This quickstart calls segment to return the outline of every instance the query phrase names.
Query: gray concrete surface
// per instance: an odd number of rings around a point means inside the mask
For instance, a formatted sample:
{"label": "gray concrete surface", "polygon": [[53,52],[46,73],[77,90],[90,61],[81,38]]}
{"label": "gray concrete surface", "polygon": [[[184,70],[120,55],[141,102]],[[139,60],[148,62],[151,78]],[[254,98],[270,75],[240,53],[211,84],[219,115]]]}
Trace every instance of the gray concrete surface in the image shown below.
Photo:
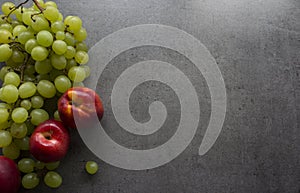
{"label": "gray concrete surface", "polygon": [[[22,190],[21,192],[93,193],[218,193],[296,193],[300,191],[300,168],[299,93],[300,51],[300,0],[149,0],[145,1],[131,0],[92,0],[88,1],[66,0],[57,2],[64,15],[77,15],[81,17],[89,34],[88,43],[90,47],[106,36],[122,28],[140,24],[152,23],[173,26],[188,32],[200,40],[208,49],[216,60],[225,80],[228,98],[228,105],[226,117],[222,132],[212,149],[204,156],[198,156],[198,149],[208,124],[210,112],[210,96],[207,85],[202,75],[188,59],[173,50],[152,46],[145,46],[128,50],[113,59],[99,80],[98,90],[103,99],[106,112],[102,123],[108,134],[121,145],[135,149],[145,149],[157,146],[168,140],[175,131],[180,116],[178,99],[173,91],[167,86],[155,81],[147,82],[137,87],[130,97],[130,105],[133,117],[138,121],[144,122],[150,119],[147,110],[150,102],[160,100],[167,106],[169,117],[159,132],[146,137],[136,136],[124,131],[114,119],[110,105],[110,96],[113,84],[122,71],[132,64],[149,59],[161,60],[171,63],[188,75],[198,94],[201,108],[200,126],[190,146],[176,159],[165,165],[151,170],[133,171],[117,168],[106,163],[94,156],[84,144],[77,133],[73,131],[71,149],[58,170],[64,178],[63,184],[58,190],[52,190],[42,185],[31,191]],[[101,170],[94,176],[87,175],[83,169],[86,160],[97,160]]]}

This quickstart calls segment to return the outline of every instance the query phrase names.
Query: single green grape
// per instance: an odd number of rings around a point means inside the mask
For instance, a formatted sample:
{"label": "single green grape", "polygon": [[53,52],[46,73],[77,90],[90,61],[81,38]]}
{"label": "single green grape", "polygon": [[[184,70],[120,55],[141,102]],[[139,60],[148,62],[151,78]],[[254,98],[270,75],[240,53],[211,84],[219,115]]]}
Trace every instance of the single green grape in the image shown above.
{"label": "single green grape", "polygon": [[70,68],[68,73],[68,77],[71,78],[69,79],[75,82],[81,82],[85,79],[86,75],[86,74],[85,70],[81,67],[77,66],[73,66],[75,67]]}
{"label": "single green grape", "polygon": [[7,44],[4,44],[0,45],[0,54],[1,52],[0,57],[0,62],[4,62],[8,60],[11,56],[13,52],[9,45]]}
{"label": "single green grape", "polygon": [[49,171],[49,173],[48,171],[44,178],[44,181],[46,185],[52,188],[59,188],[57,187],[61,186],[62,182],[62,178],[58,173],[53,171]]}
{"label": "single green grape", "polygon": [[32,108],[38,109],[43,107],[44,103],[44,99],[40,96],[34,96],[30,98],[32,99],[31,100]]}
{"label": "single green grape", "polygon": [[0,78],[3,82],[4,80],[4,78],[6,74],[12,70],[12,68],[8,66],[3,66],[0,71]]}
{"label": "single green grape", "polygon": [[12,112],[11,116],[13,121],[16,123],[22,123],[26,121],[28,117],[28,112],[25,108],[21,107],[16,107],[18,108],[15,108]]}
{"label": "single green grape", "polygon": [[65,59],[72,59],[74,56],[75,58],[76,50],[73,46],[67,46],[67,49],[65,53],[64,52],[64,56],[67,58]]}
{"label": "single green grape", "polygon": [[67,44],[67,45],[71,46],[75,46],[76,42],[76,41],[72,34],[68,32],[66,32],[65,35],[65,39],[64,40]]}
{"label": "single green grape", "polygon": [[63,32],[65,29],[65,24],[63,22],[59,21],[56,21],[52,23],[51,26],[51,30],[55,33],[59,32],[59,31]]}
{"label": "single green grape", "polygon": [[49,52],[45,47],[41,46],[37,46],[33,48],[31,52],[31,56],[34,60],[38,61],[42,61],[44,60],[48,57],[49,53]]}
{"label": "single green grape", "polygon": [[22,186],[26,189],[32,189],[36,187],[36,185],[37,187],[40,181],[37,174],[35,173],[30,173],[25,175],[24,175],[22,179]]}
{"label": "single green grape", "polygon": [[80,30],[74,33],[74,37],[77,41],[81,42],[85,40],[87,37],[87,32],[85,28],[81,28]]}
{"label": "single green grape", "polygon": [[20,81],[20,77],[17,73],[13,72],[9,72],[5,75],[4,80],[4,82],[7,86],[7,84],[11,84],[17,87],[19,86],[21,79]]}
{"label": "single green grape", "polygon": [[[34,16],[32,21],[31,23],[31,27],[32,27],[34,31],[39,32],[45,30],[50,30],[50,27],[47,19],[43,18],[45,17],[41,15],[37,15],[35,16]],[[47,47],[46,45],[45,47]]]}
{"label": "single green grape", "polygon": [[5,29],[0,29],[0,43],[3,44],[7,44],[11,42],[13,38],[12,37],[12,33],[9,31]]}
{"label": "single green grape", "polygon": [[28,39],[30,40],[26,41],[25,46],[25,51],[30,54],[31,54],[32,49],[37,46],[39,45],[36,39]]}
{"label": "single green grape", "polygon": [[4,122],[8,121],[9,115],[8,109],[6,108],[0,107],[0,123],[4,123]]}
{"label": "single green grape", "polygon": [[30,114],[31,118],[31,122],[32,124],[37,126],[38,125],[43,122],[49,119],[49,114],[43,109],[36,109],[32,110]]}
{"label": "single green grape", "polygon": [[16,63],[20,63],[20,64],[24,62],[25,58],[25,56],[21,51],[17,50],[13,50],[12,56],[11,57],[12,61],[14,61]]}
{"label": "single green grape", "polygon": [[58,75],[54,81],[55,86],[57,90],[61,93],[65,93],[69,88],[71,88],[72,85],[70,80],[67,76],[63,75],[60,75],[59,77]]}
{"label": "single green grape", "polygon": [[45,10],[44,9],[43,13],[46,19],[48,19],[50,21],[55,21],[57,20],[59,16],[59,12],[57,8],[52,6],[47,6]]}
{"label": "single green grape", "polygon": [[66,20],[65,19],[65,24],[68,28],[69,29],[73,32],[76,32],[80,30],[82,26],[82,22],[80,18],[76,16],[74,16],[70,18]]}
{"label": "single green grape", "polygon": [[30,173],[34,171],[35,161],[33,159],[29,158],[22,158],[22,159],[18,161],[18,167],[19,171],[23,172],[24,173]]}
{"label": "single green grape", "polygon": [[67,45],[64,41],[60,40],[55,40],[52,45],[52,48],[55,53],[59,55],[63,55],[67,50]]}
{"label": "single green grape", "polygon": [[53,83],[47,80],[42,80],[38,83],[37,88],[37,90],[41,96],[45,97],[46,98],[50,98],[54,97],[56,93],[56,89]]}
{"label": "single green grape", "polygon": [[67,59],[67,64],[66,68],[69,72],[69,68],[70,70],[73,66],[77,66],[78,65],[76,61],[74,60],[76,59],[69,59],[68,61]]}
{"label": "single green grape", "polygon": [[10,127],[11,125],[11,121],[6,121],[1,123],[0,124],[0,130],[6,129]]}
{"label": "single green grape", "polygon": [[15,38],[19,36],[19,34],[27,30],[27,28],[23,25],[18,25],[14,27],[12,33],[13,37],[15,37]]}
{"label": "single green grape", "polygon": [[51,64],[50,59],[46,59],[42,61],[37,61],[34,66],[35,67],[35,71],[40,74],[45,74],[49,73],[52,69],[52,65]]}
{"label": "single green grape", "polygon": [[37,38],[38,45],[39,44],[42,46],[47,47],[51,46],[53,42],[53,38],[52,34],[49,31],[43,30],[38,33],[36,38]]}
{"label": "single green grape", "polygon": [[57,33],[56,31],[55,38],[58,40],[64,40],[65,38],[65,32],[63,31],[58,31]]}
{"label": "single green grape", "polygon": [[45,165],[45,163],[40,161],[36,161],[35,166],[35,168],[40,170],[44,169]]}
{"label": "single green grape", "polygon": [[10,132],[12,136],[12,137],[17,138],[24,138],[26,136],[27,132],[27,127],[25,123],[17,124],[19,123],[13,123],[11,126]]}
{"label": "single green grape", "polygon": [[89,57],[87,53],[84,51],[77,51],[75,55],[75,59],[77,63],[81,64],[85,64],[89,61]]}
{"label": "single green grape", "polygon": [[13,141],[12,143],[11,143],[7,146],[3,147],[2,152],[4,156],[14,160],[15,159],[17,159],[20,155],[20,150]]}
{"label": "single green grape", "polygon": [[88,50],[88,49],[87,45],[83,42],[78,42],[77,44],[76,42],[75,48],[76,46],[76,51],[82,51],[87,52]]}
{"label": "single green grape", "polygon": [[92,174],[92,175],[97,173],[98,169],[98,164],[96,162],[92,161],[88,161],[85,166],[86,171],[90,174]]}
{"label": "single green grape", "polygon": [[13,28],[11,24],[5,23],[0,25],[0,29],[4,29],[12,33]]}
{"label": "single green grape", "polygon": [[59,167],[60,163],[60,161],[55,162],[45,163],[46,168],[49,170],[54,170]]}
{"label": "single green grape", "polygon": [[8,103],[13,103],[17,101],[19,96],[19,92],[16,86],[9,84],[10,85],[6,85],[0,89],[0,100],[1,100]]}
{"label": "single green grape", "polygon": [[2,12],[6,15],[8,15],[12,10],[13,7],[14,9],[15,5],[15,4],[11,2],[6,2],[2,4]]}
{"label": "single green grape", "polygon": [[26,66],[24,72],[24,74],[31,75],[35,75],[33,74],[37,71],[35,71],[35,66],[31,64],[27,65]]}
{"label": "single green grape", "polygon": [[21,84],[19,88],[19,92],[18,90],[20,97],[21,98],[23,99],[28,98],[32,96],[36,93],[37,88],[35,84],[32,82],[25,82]]}
{"label": "single green grape", "polygon": [[52,66],[56,69],[61,70],[65,68],[67,64],[67,61],[65,57],[63,56],[65,55],[62,55],[52,54],[50,57],[51,62]]}
{"label": "single green grape", "polygon": [[28,31],[24,31],[20,33],[18,37],[18,41],[22,44],[25,45],[25,44],[29,39],[33,39],[34,37],[34,33],[27,30]]}
{"label": "single green grape", "polygon": [[24,108],[28,111],[31,109],[32,105],[30,101],[27,99],[25,99],[21,101],[20,106]]}
{"label": "single green grape", "polygon": [[4,130],[0,130],[0,147],[5,147],[11,144],[12,140],[12,137],[9,131]]}

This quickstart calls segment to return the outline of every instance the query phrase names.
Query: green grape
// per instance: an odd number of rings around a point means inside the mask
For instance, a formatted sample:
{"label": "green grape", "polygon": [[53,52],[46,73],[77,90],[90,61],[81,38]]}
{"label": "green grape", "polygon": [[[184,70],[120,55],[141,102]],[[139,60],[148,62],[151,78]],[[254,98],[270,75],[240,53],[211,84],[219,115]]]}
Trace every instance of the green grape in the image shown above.
{"label": "green grape", "polygon": [[0,71],[0,79],[3,81],[6,74],[12,70],[11,67],[5,66],[3,66]]}
{"label": "green grape", "polygon": [[40,181],[37,174],[35,173],[31,173],[24,175],[22,178],[22,186],[26,189],[32,189],[38,186]]}
{"label": "green grape", "polygon": [[55,33],[59,32],[57,31],[62,31],[62,33],[65,29],[65,24],[63,22],[59,21],[56,21],[52,23],[51,26],[51,30]]}
{"label": "green grape", "polygon": [[77,51],[75,55],[75,59],[77,63],[81,64],[85,64],[89,61],[89,57],[87,53],[84,51]]}
{"label": "green grape", "polygon": [[44,169],[45,165],[45,163],[40,161],[36,161],[35,166],[35,168],[40,170]]}
{"label": "green grape", "polygon": [[90,67],[86,65],[82,65],[84,66],[79,66],[82,67],[85,71],[86,76],[85,74],[86,78],[90,76],[90,71],[91,73],[90,68]]}
{"label": "green grape", "polygon": [[[50,28],[47,18],[46,20],[43,16],[39,15],[37,16],[32,17],[35,19],[33,21],[32,19],[31,25],[32,29],[36,32],[39,32],[45,30],[50,30]],[[47,47],[46,45],[45,47]]]}
{"label": "green grape", "polygon": [[4,123],[4,122],[8,121],[9,115],[8,109],[6,108],[4,108],[0,107],[0,123]]}
{"label": "green grape", "polygon": [[65,19],[65,24],[68,28],[69,29],[73,32],[76,32],[80,30],[82,26],[82,22],[80,18],[76,16],[74,16],[70,18],[66,20]]}
{"label": "green grape", "polygon": [[[0,62],[4,62],[8,60],[11,56],[13,52],[9,45],[7,44],[4,44],[0,45],[0,54],[1,52],[0,57]],[[1,35],[0,37],[1,39]]]}
{"label": "green grape", "polygon": [[35,71],[35,66],[30,64],[31,65],[26,65],[26,67],[24,71],[24,73],[30,75],[35,75],[33,74],[37,71]]}
{"label": "green grape", "polygon": [[67,59],[73,59],[71,58],[75,57],[76,51],[74,47],[72,46],[67,46],[67,49],[64,55],[66,58]]}
{"label": "green grape", "polygon": [[32,106],[31,102],[27,99],[23,100],[22,100],[20,104],[20,106],[24,108],[28,111],[30,110]]}
{"label": "green grape", "polygon": [[67,22],[73,17],[75,17],[70,15],[68,16],[64,19],[64,23],[66,26],[66,22]]}
{"label": "green grape", "polygon": [[86,75],[85,71],[82,67],[76,66],[75,66],[71,68],[70,69],[68,73],[68,77],[71,78],[69,79],[75,82],[81,82],[85,79]]}
{"label": "green grape", "polygon": [[70,70],[73,66],[77,66],[78,65],[76,61],[74,60],[76,59],[70,59],[67,61],[67,65],[66,68],[69,72],[69,68]]}
{"label": "green grape", "polygon": [[11,144],[10,142],[10,145],[3,147],[2,152],[4,156],[14,160],[15,159],[17,159],[20,155],[20,150],[13,141]]}
{"label": "green grape", "polygon": [[9,128],[11,124],[11,122],[10,121],[6,121],[2,123],[0,123],[0,130]]}
{"label": "green grape", "polygon": [[1,100],[8,103],[12,103],[16,102],[19,96],[19,94],[18,90],[16,86],[12,85],[8,84],[10,85],[6,85],[0,89],[0,100]]}
{"label": "green grape", "polygon": [[36,39],[29,39],[25,44],[25,49],[27,53],[31,54],[32,49],[37,46],[38,46],[38,43]]}
{"label": "green grape", "polygon": [[19,25],[15,26],[12,33],[13,37],[18,37],[20,33],[21,33],[27,30],[27,28],[23,25]]}
{"label": "green grape", "polygon": [[48,19],[50,21],[55,21],[57,20],[59,16],[59,12],[57,8],[56,7],[48,6],[47,6],[45,10],[44,9],[43,13],[46,19]]}
{"label": "green grape", "polygon": [[61,121],[58,110],[57,109],[54,113],[54,119],[60,121]]}
{"label": "green grape", "polygon": [[24,74],[24,76],[23,80],[27,82],[34,82],[36,78],[34,75],[30,74]]}
{"label": "green grape", "polygon": [[54,69],[50,72],[49,76],[51,81],[54,81],[56,77],[60,75],[64,75],[64,72],[61,70]]}
{"label": "green grape", "polygon": [[29,26],[30,24],[31,26],[32,18],[31,20],[31,15],[35,13],[36,12],[26,10],[22,15],[22,19],[23,23]]}
{"label": "green grape", "polygon": [[12,137],[9,131],[1,130],[0,131],[0,147],[5,147],[11,144],[12,140]]}
{"label": "green grape", "polygon": [[24,138],[26,136],[27,132],[27,127],[25,123],[17,124],[19,123],[13,123],[11,126],[10,132],[12,136],[12,137],[17,138]]}
{"label": "green grape", "polygon": [[49,119],[49,114],[43,109],[36,109],[32,110],[30,114],[31,118],[31,122],[32,124],[37,126],[38,125],[43,122]]}
{"label": "green grape", "polygon": [[22,10],[20,6],[19,8],[15,10],[14,14],[15,14],[17,20],[21,22],[22,22]]}
{"label": "green grape", "polygon": [[6,44],[11,42],[12,40],[12,36],[11,32],[7,31],[9,30],[4,29],[0,29],[0,41],[1,45],[2,43]]}
{"label": "green grape", "polygon": [[26,121],[28,117],[28,112],[25,108],[21,107],[16,107],[18,108],[15,108],[12,112],[11,116],[13,121],[16,123],[22,123]]}
{"label": "green grape", "polygon": [[17,87],[19,86],[20,82],[20,77],[17,73],[13,72],[9,72],[5,75],[4,80],[4,82],[7,86],[7,84],[11,84]]}
{"label": "green grape", "polygon": [[38,109],[42,107],[43,107],[44,103],[44,99],[40,96],[35,96],[31,97],[31,103],[33,108]]}
{"label": "green grape", "polygon": [[58,8],[56,3],[52,1],[48,1],[44,4],[46,7],[51,6],[57,8]]}
{"label": "green grape", "polygon": [[34,171],[35,161],[33,159],[29,158],[22,158],[22,159],[18,161],[18,167],[19,171],[23,172],[24,173],[30,173]]}
{"label": "green grape", "polygon": [[56,93],[56,89],[53,83],[47,80],[42,80],[38,83],[37,87],[37,91],[41,94],[40,95],[46,98],[50,98],[54,97]]}
{"label": "green grape", "polygon": [[39,46],[37,46],[33,48],[31,52],[31,56],[34,60],[38,61],[42,61],[46,59],[47,58],[49,53],[47,49],[45,47]]}
{"label": "green grape", "polygon": [[20,98],[25,99],[23,98],[28,98],[32,96],[36,93],[37,88],[35,84],[32,82],[26,82],[22,84],[21,84],[19,88],[19,92]]}
{"label": "green grape", "polygon": [[0,102],[0,108],[4,108],[10,110],[12,109],[12,105],[6,104],[8,103]]}
{"label": "green grape", "polygon": [[77,41],[81,42],[85,40],[87,37],[87,32],[85,28],[81,28],[80,30],[74,33],[74,37]]}
{"label": "green grape", "polygon": [[68,32],[66,32],[65,35],[65,39],[64,40],[67,44],[67,45],[71,46],[75,46],[76,41],[72,34]]}
{"label": "green grape", "polygon": [[64,75],[60,75],[59,77],[58,75],[54,81],[55,86],[57,90],[61,93],[67,92],[66,91],[70,88],[71,88],[72,85],[70,79],[66,76]]}
{"label": "green grape", "polygon": [[5,62],[7,66],[14,68],[16,68],[21,67],[19,66],[23,63],[17,63],[12,60],[12,58],[10,58]]}
{"label": "green grape", "polygon": [[79,42],[77,43],[76,44],[76,51],[82,51],[87,52],[88,50],[88,49],[87,45],[83,42]]}
{"label": "green grape", "polygon": [[17,50],[13,50],[13,52],[11,58],[15,63],[23,63],[23,62],[25,58],[25,56],[21,51]]}
{"label": "green grape", "polygon": [[28,31],[24,31],[20,33],[18,37],[18,41],[22,44],[25,44],[29,39],[33,39],[34,37],[34,33],[27,30]]}
{"label": "green grape", "polygon": [[66,66],[67,62],[66,58],[62,55],[52,54],[50,57],[51,63],[54,68],[60,70],[64,69]]}
{"label": "green grape", "polygon": [[1,24],[0,29],[4,29],[12,33],[13,28],[11,24],[5,23],[3,24]]}
{"label": "green grape", "polygon": [[57,40],[64,40],[65,38],[65,32],[61,31],[56,32],[56,35],[55,36]]}
{"label": "green grape", "polygon": [[21,150],[29,150],[30,146],[29,148],[29,144],[30,138],[26,136],[27,137],[25,137],[21,139],[14,139],[14,142],[17,147]]}
{"label": "green grape", "polygon": [[62,178],[58,173],[53,171],[49,171],[49,173],[48,171],[44,178],[44,181],[46,185],[52,188],[58,188],[62,183]]}
{"label": "green grape", "polygon": [[73,82],[72,88],[73,87],[85,87],[84,83],[82,82]]}
{"label": "green grape", "polygon": [[67,45],[64,41],[60,40],[55,40],[52,45],[52,48],[55,53],[59,55],[60,55],[64,54],[67,50]]}
{"label": "green grape", "polygon": [[52,66],[50,60],[51,59],[45,59],[47,60],[39,61],[36,62],[34,68],[35,66],[35,71],[40,74],[44,74],[43,75],[48,73],[52,70]]}
{"label": "green grape", "polygon": [[48,31],[44,30],[42,31],[41,31],[38,33],[36,38],[37,38],[38,45],[39,43],[41,46],[48,47],[52,45],[53,41],[53,37],[51,33]]}
{"label": "green grape", "polygon": [[6,15],[8,15],[12,10],[15,6],[14,3],[10,2],[6,2],[2,4],[2,12]]}
{"label": "green grape", "polygon": [[45,163],[46,168],[49,170],[56,170],[54,169],[58,168],[59,164],[60,166],[60,161],[55,162]]}
{"label": "green grape", "polygon": [[92,175],[97,173],[98,169],[98,164],[96,162],[92,161],[88,161],[85,166],[86,171],[90,174],[92,174]]}
{"label": "green grape", "polygon": [[59,16],[57,20],[58,21],[63,21],[63,16],[60,12],[59,15]]}

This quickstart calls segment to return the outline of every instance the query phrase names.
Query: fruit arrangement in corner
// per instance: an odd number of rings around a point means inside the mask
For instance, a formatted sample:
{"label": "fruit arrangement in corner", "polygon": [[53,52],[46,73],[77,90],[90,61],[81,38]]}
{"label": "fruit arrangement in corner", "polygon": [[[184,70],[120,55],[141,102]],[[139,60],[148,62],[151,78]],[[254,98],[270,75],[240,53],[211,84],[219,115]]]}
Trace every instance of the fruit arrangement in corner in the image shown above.
{"label": "fruit arrangement in corner", "polygon": [[[60,174],[54,171],[59,165],[62,158],[66,155],[70,142],[70,133],[76,126],[74,118],[76,116],[88,122],[92,115],[97,116],[100,121],[103,115],[103,107],[100,97],[91,89],[84,87],[83,81],[90,75],[90,69],[87,64],[89,59],[87,46],[84,42],[87,36],[87,32],[82,26],[82,20],[76,16],[68,16],[64,18],[53,1],[33,0],[26,0],[18,6],[11,2],[2,3],[2,15],[0,15],[0,62],[5,63],[0,72],[0,77],[2,84],[0,91],[0,147],[4,156],[0,156],[0,181],[1,193],[16,193],[21,185],[26,189],[33,189],[43,180],[46,185],[52,188],[58,188],[62,183],[62,178]],[[85,169],[90,174],[95,174],[98,169],[97,162],[87,162]],[[29,1],[34,3],[28,6]]]}

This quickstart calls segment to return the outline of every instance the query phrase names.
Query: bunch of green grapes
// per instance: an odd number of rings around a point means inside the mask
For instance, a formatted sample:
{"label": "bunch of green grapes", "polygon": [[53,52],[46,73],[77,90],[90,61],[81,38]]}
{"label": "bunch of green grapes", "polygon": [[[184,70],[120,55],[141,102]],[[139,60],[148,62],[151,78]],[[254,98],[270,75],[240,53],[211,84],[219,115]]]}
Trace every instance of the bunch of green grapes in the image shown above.
{"label": "bunch of green grapes", "polygon": [[[32,159],[28,155],[30,136],[36,126],[52,117],[59,119],[56,102],[59,96],[70,88],[78,85],[82,86],[85,79],[89,76],[90,70],[87,64],[89,57],[87,53],[88,48],[84,41],[87,36],[87,32],[82,26],[82,22],[80,18],[76,16],[68,16],[64,18],[59,11],[55,2],[51,1],[45,2],[42,0],[35,1],[32,7],[24,7],[28,0],[19,5],[9,2],[2,4],[2,15],[0,15],[0,62],[5,63],[0,71],[0,77],[2,84],[0,91],[0,147],[4,156],[18,161],[19,170],[24,174],[22,181],[23,186],[28,189],[33,188],[39,184],[39,178],[36,171],[44,168],[44,165]],[[51,187],[58,187],[61,183],[61,178],[59,174],[52,172],[45,175],[44,180],[47,185]],[[55,103],[54,105],[45,105],[51,101]]]}

